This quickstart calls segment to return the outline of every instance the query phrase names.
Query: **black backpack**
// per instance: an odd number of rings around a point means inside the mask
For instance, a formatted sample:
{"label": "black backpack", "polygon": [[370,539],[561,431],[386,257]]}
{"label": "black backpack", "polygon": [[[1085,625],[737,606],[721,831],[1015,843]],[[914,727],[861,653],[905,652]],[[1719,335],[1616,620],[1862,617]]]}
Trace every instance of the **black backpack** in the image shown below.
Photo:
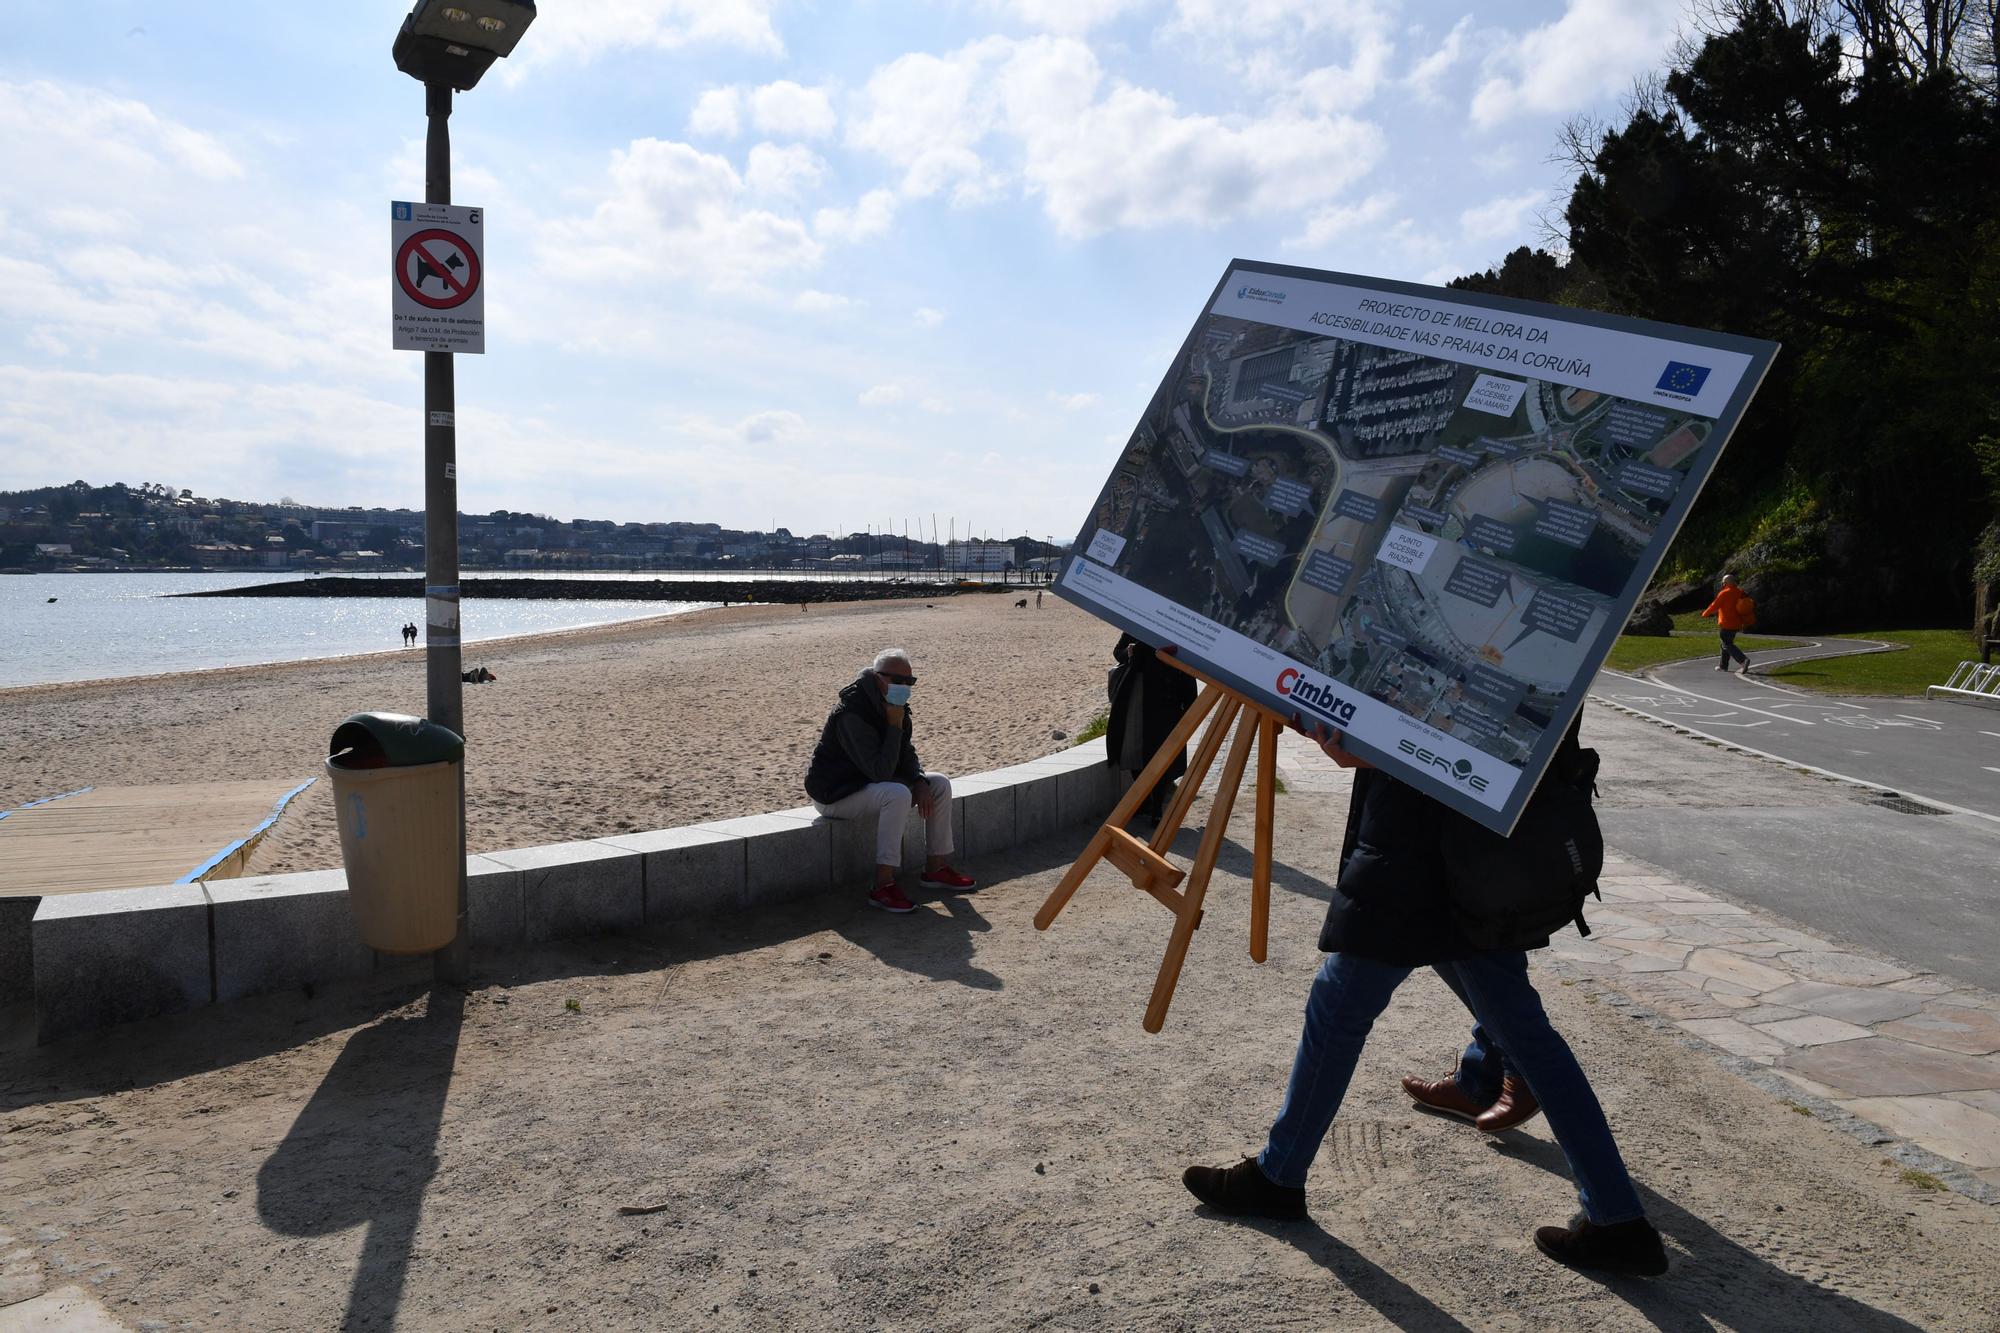
{"label": "black backpack", "polygon": [[1600,755],[1576,742],[1577,727],[1573,725],[1509,837],[1504,838],[1454,811],[1443,832],[1440,847],[1453,920],[1469,943],[1482,950],[1510,950],[1536,946],[1572,921],[1583,936],[1591,934],[1582,912],[1585,898],[1598,893],[1597,880],[1602,869],[1604,845],[1592,804]]}

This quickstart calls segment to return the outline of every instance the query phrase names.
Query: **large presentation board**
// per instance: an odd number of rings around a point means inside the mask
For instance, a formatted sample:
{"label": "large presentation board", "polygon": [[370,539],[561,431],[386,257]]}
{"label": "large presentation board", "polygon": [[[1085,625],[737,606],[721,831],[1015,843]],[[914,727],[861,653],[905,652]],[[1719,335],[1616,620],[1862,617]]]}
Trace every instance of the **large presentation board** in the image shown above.
{"label": "large presentation board", "polygon": [[1476,294],[1240,260],[1232,263],[1123,451],[1055,584],[1060,595],[1194,664],[1265,706],[1339,729],[1349,749],[1499,833],[1509,832],[1778,349],[1769,342]]}

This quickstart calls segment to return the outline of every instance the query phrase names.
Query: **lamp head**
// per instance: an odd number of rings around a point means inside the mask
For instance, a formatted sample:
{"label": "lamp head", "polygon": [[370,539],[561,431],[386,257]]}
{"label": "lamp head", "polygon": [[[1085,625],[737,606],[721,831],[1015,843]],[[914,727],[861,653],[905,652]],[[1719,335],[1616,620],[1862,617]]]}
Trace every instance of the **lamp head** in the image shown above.
{"label": "lamp head", "polygon": [[473,88],[495,59],[509,55],[536,14],[534,0],[417,0],[394,42],[393,55],[397,67],[424,84],[443,84],[461,92]]}

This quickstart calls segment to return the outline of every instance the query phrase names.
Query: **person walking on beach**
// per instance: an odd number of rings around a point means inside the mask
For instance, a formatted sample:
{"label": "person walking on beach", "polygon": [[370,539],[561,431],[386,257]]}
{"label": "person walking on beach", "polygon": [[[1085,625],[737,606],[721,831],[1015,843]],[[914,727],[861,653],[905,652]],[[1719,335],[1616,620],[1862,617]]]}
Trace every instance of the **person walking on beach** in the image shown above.
{"label": "person walking on beach", "polygon": [[[1582,1213],[1567,1226],[1544,1226],[1535,1231],[1535,1243],[1549,1257],[1574,1267],[1648,1276],[1664,1273],[1668,1264],[1658,1231],[1649,1223],[1596,1096],[1570,1049],[1551,1025],[1527,974],[1526,948],[1546,946],[1546,936],[1497,950],[1473,945],[1458,915],[1468,909],[1463,897],[1451,894],[1442,842],[1456,813],[1343,749],[1339,734],[1317,727],[1313,737],[1341,767],[1357,769],[1337,880],[1318,944],[1328,952],[1309,993],[1303,1029],[1283,1103],[1262,1151],[1226,1168],[1192,1166],[1182,1182],[1199,1199],[1219,1213],[1303,1221],[1307,1172],[1337,1113],[1373,1022],[1411,971],[1426,964],[1444,976],[1534,1090],[1576,1182]],[[1553,775],[1574,745],[1574,731],[1550,767]]]}
{"label": "person walking on beach", "polygon": [[1708,608],[1701,613],[1703,618],[1717,619],[1721,649],[1717,670],[1727,671],[1732,658],[1741,663],[1743,674],[1750,674],[1750,658],[1735,643],[1737,632],[1750,628],[1754,615],[1754,604],[1737,585],[1734,574],[1724,573],[1721,577],[1719,590]]}
{"label": "person walking on beach", "polygon": [[888,647],[842,691],[825,722],[805,776],[805,790],[820,814],[834,819],[876,819],[875,882],[868,901],[877,908],[899,914],[915,910],[898,885],[904,827],[913,804],[926,824],[926,861],[919,882],[923,888],[967,892],[976,888],[975,881],[952,867],[949,858],[954,849],[950,804],[952,788],[946,775],[925,772],[912,743],[913,725],[908,704],[916,680],[907,650]]}

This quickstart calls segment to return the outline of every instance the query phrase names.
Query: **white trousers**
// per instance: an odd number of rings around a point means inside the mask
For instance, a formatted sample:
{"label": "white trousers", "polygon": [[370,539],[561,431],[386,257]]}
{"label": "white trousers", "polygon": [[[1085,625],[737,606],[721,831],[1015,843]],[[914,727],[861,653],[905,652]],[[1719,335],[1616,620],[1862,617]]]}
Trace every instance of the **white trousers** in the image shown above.
{"label": "white trousers", "polygon": [[[877,819],[875,864],[900,866],[906,818],[914,803],[911,790],[900,782],[873,783],[833,803],[813,803],[822,816],[838,819],[858,819],[872,814]],[[927,851],[930,856],[945,857],[954,850],[950,805],[952,790],[950,780],[942,774],[924,773],[933,795],[933,812],[926,823]]]}

